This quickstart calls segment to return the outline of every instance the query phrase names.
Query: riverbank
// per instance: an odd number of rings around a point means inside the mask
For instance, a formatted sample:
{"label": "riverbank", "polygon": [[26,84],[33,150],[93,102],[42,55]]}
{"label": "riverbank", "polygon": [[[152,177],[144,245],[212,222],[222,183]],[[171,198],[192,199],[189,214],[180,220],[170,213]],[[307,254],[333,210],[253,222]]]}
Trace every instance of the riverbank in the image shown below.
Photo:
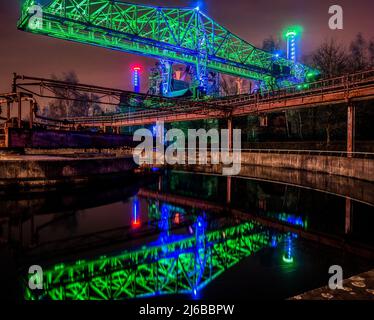
{"label": "riverbank", "polygon": [[72,153],[55,155],[49,154],[43,154],[39,155],[31,154],[24,155],[14,154],[0,155],[0,187],[4,188],[21,189],[25,189],[45,187],[46,188],[72,184],[77,185],[100,181],[108,179],[115,179],[121,176],[131,174],[138,167],[131,155],[114,155],[98,153],[94,154],[87,154],[81,155]]}

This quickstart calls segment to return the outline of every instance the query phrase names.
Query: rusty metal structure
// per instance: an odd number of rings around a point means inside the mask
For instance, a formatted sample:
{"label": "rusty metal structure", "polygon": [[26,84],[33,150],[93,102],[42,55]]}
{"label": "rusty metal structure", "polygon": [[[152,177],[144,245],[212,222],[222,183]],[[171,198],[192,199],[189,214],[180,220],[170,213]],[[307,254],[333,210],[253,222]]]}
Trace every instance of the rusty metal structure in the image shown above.
{"label": "rusty metal structure", "polygon": [[[152,125],[158,121],[175,122],[211,119],[227,119],[229,126],[233,117],[243,116],[252,114],[261,115],[272,112],[294,109],[346,103],[347,107],[347,137],[348,153],[354,152],[355,112],[355,103],[362,100],[367,100],[374,97],[374,70],[370,70],[339,77],[291,87],[276,91],[268,91],[261,94],[250,94],[207,100],[197,100],[169,98],[89,85],[68,83],[62,81],[15,75],[13,82],[14,93],[2,95],[1,103],[6,106],[6,126],[13,126],[31,128],[35,126],[43,126],[47,128],[57,128],[63,130],[76,130],[80,128],[102,128],[104,132],[108,128],[114,128],[113,132],[118,132],[120,127]],[[53,118],[42,115],[39,105],[45,101],[51,100],[72,101],[83,103],[88,107],[93,103],[98,103],[103,110],[101,114],[81,116],[69,116],[62,118]],[[27,106],[29,115],[27,123],[22,121],[22,109]],[[13,124],[10,114],[14,107],[17,111],[17,116]],[[123,113],[123,108],[129,111]]]}

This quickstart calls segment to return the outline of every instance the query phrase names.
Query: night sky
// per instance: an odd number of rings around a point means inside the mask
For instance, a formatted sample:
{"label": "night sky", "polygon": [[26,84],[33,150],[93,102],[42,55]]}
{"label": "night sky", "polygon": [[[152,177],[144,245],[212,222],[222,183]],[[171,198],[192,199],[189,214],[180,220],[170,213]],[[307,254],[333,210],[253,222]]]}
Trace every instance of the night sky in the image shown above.
{"label": "night sky", "polygon": [[[237,35],[257,46],[261,46],[262,40],[270,35],[276,36],[287,25],[301,24],[304,28],[303,41],[303,53],[307,54],[317,47],[323,40],[333,37],[338,39],[348,45],[351,40],[358,32],[362,32],[366,38],[374,37],[374,0],[307,0],[229,0],[182,1],[144,0],[128,0],[135,3],[163,6],[194,7],[198,4],[205,13]],[[69,71],[75,71],[82,83],[88,83],[124,89],[130,89],[130,65],[137,63],[143,64],[146,69],[153,64],[153,60],[129,54],[109,50],[26,33],[17,30],[16,26],[19,14],[19,1],[13,0],[0,0],[0,92],[10,92],[11,77],[13,72],[21,74],[45,77]],[[334,4],[342,5],[344,12],[344,31],[331,31],[328,27],[328,7]],[[147,82],[145,78],[142,83],[144,87]]]}

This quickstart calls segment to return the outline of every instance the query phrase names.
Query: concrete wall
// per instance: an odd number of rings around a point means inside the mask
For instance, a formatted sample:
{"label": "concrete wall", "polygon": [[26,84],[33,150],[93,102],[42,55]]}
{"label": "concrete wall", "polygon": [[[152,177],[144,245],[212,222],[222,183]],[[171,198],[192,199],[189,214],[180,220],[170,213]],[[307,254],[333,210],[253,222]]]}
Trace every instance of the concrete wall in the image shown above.
{"label": "concrete wall", "polygon": [[[241,171],[239,175],[249,177],[266,179],[298,184],[318,189],[324,189],[332,180],[337,178],[348,179],[358,179],[365,183],[363,193],[356,190],[359,194],[359,198],[364,198],[364,201],[372,201],[374,195],[371,191],[374,180],[374,159],[365,159],[311,155],[256,153],[242,152],[241,159]],[[182,165],[166,166],[172,169],[186,170],[196,172],[202,172],[218,174],[222,174],[222,165],[214,165],[210,164],[210,156],[208,156],[208,164],[204,165]],[[346,184],[346,180],[339,182],[330,192],[339,193],[339,184]],[[352,184],[347,184],[344,189],[348,190]]]}
{"label": "concrete wall", "polygon": [[242,153],[242,165],[250,165],[290,169],[302,170],[319,173],[324,173],[333,175],[349,177],[369,181],[374,182],[374,159],[363,159],[328,156],[305,155],[289,154],[245,153]]}
{"label": "concrete wall", "polygon": [[79,159],[45,156],[14,156],[13,158],[1,159],[0,164],[0,186],[19,185],[48,185],[69,182],[85,181],[90,180],[99,179],[104,176],[113,175],[119,175],[131,172],[137,167],[132,156],[112,158],[101,158]]}
{"label": "concrete wall", "polygon": [[138,143],[133,142],[132,136],[119,135],[113,134],[108,134],[89,132],[76,132],[52,130],[31,130],[12,128],[8,128],[6,131],[6,146],[10,148],[43,148],[47,149],[66,148],[114,148],[128,146],[136,146]]}

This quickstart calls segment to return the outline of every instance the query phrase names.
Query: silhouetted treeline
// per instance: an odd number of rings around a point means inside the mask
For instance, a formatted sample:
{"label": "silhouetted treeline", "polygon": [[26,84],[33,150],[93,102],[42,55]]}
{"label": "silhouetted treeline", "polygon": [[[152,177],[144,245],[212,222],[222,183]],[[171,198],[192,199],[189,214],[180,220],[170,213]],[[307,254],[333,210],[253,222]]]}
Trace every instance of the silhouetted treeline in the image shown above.
{"label": "silhouetted treeline", "polygon": [[329,39],[324,42],[310,55],[304,59],[304,62],[314,67],[320,71],[323,78],[329,78],[342,75],[344,74],[357,72],[374,68],[374,39],[368,40],[360,33],[358,33],[349,46],[345,46],[334,39]]}
{"label": "silhouetted treeline", "polygon": [[[94,94],[84,93],[78,91],[70,88],[55,88],[54,92],[56,99],[52,100],[43,110],[43,115],[54,118],[61,118],[79,116],[84,116],[97,115],[102,113],[102,110],[100,106],[100,97]],[[55,75],[51,75],[53,80],[63,81],[72,84],[79,84],[79,79],[74,71],[69,71],[71,72],[64,73],[59,77]]]}

